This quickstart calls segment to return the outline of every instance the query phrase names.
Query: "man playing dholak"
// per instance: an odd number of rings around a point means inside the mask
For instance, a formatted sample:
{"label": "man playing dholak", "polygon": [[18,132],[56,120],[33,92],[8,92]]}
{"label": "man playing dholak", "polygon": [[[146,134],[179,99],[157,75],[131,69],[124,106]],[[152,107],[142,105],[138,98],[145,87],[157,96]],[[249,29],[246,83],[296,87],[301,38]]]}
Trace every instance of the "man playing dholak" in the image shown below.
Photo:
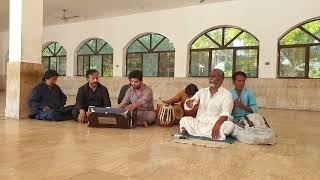
{"label": "man playing dholak", "polygon": [[233,107],[233,102],[231,93],[226,89],[220,86],[223,82],[224,78],[224,72],[219,69],[213,69],[209,76],[209,87],[201,89],[191,98],[185,102],[185,106],[186,110],[191,109],[196,105],[199,104],[198,112],[196,118],[188,117],[183,117],[180,121],[180,131],[185,134],[188,133],[194,136],[199,136],[211,138],[217,140],[225,140],[227,135],[229,135],[233,132],[234,128],[234,124],[230,120]]}

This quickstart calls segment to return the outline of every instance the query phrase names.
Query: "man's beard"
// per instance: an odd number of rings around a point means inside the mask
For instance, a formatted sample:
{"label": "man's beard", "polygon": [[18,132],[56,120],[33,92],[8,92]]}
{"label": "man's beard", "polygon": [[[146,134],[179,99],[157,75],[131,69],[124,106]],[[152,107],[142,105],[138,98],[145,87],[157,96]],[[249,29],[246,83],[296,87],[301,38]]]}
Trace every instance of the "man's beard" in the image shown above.
{"label": "man's beard", "polygon": [[135,85],[137,86],[132,85],[133,88],[136,89],[140,89],[141,87],[141,85]]}
{"label": "man's beard", "polygon": [[218,86],[217,83],[213,82],[214,81],[209,81],[209,87],[212,88],[216,88]]}
{"label": "man's beard", "polygon": [[89,84],[93,87],[96,87],[98,83],[96,82],[92,83]]}

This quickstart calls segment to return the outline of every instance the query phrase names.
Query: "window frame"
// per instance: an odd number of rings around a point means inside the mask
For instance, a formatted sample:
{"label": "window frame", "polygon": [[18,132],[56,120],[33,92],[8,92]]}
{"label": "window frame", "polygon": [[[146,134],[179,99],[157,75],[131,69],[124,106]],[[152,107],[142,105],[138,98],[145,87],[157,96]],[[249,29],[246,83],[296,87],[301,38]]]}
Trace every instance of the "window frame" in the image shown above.
{"label": "window frame", "polygon": [[[89,60],[88,65],[90,69],[91,59],[90,55],[91,56],[101,56],[101,73],[100,77],[113,77],[113,73],[112,72],[112,76],[103,76],[104,72],[104,60],[103,56],[108,55],[106,56],[111,56],[112,65],[113,67],[113,49],[108,42],[102,39],[98,38],[91,38],[93,39],[88,39],[88,40],[84,42],[82,46],[80,46],[77,52],[77,72],[76,76],[85,76],[86,72],[83,70],[85,69],[84,62],[84,57],[88,57]],[[93,54],[79,54],[80,49],[84,46],[87,46]],[[112,49],[112,53],[100,53],[100,51],[108,44]],[[83,60],[83,64],[82,69],[83,75],[79,74],[79,68],[78,70],[79,64],[79,57],[81,56]],[[93,40],[94,40],[95,40],[95,50],[92,49],[87,43]],[[99,39],[104,41],[105,43],[99,48],[101,49],[97,49],[98,41]],[[113,71],[113,68],[112,69]]]}
{"label": "window frame", "polygon": [[[231,49],[233,50],[232,63],[232,74],[235,72],[236,68],[237,58],[236,54],[238,50],[256,50],[257,52],[257,61],[256,76],[252,77],[246,77],[249,78],[258,78],[259,76],[259,53],[260,43],[258,39],[253,35],[249,32],[243,29],[237,27],[231,26],[222,26],[218,27],[212,28],[203,32],[197,36],[196,37],[192,42],[189,49],[189,63],[188,77],[200,77],[198,78],[204,77],[208,77],[210,73],[211,69],[212,59],[212,51],[215,50],[226,50]],[[191,68],[192,60],[192,52],[204,52],[204,51],[209,53],[208,64],[209,64],[208,69],[208,76],[192,76]],[[249,35],[255,39],[258,45],[256,46],[247,46],[231,47],[227,47],[242,34],[245,32],[249,34]],[[204,35],[210,39],[214,44],[218,46],[219,47],[210,48],[196,49],[192,49],[192,45],[203,35]],[[210,37],[210,36],[206,34],[217,29],[222,29],[222,38],[221,45]],[[225,29],[228,28],[232,28],[240,30],[238,34],[236,35],[225,44]],[[224,77],[227,78],[232,78],[230,77]]]}
{"label": "window frame", "polygon": [[[60,64],[60,58],[63,58],[63,56],[66,60],[67,63],[67,59],[66,55],[56,55],[63,49],[65,49],[60,43],[56,42],[50,42],[52,43],[48,43],[42,50],[42,59],[44,58],[48,58],[48,70],[50,69],[51,59],[54,58],[58,58],[58,61],[56,61],[56,68],[52,70],[58,71],[59,76],[66,76],[66,72],[65,74],[60,74],[60,69],[59,70],[57,69],[58,65],[59,62]],[[43,51],[47,48],[48,48],[52,55],[53,56],[43,56]],[[49,47],[51,45],[54,44],[54,49],[55,53],[54,51],[53,53]],[[56,45],[59,44],[61,46],[57,52],[56,49]],[[66,64],[65,67],[67,64],[66,62]],[[65,71],[67,68],[66,66],[66,68]],[[60,67],[60,65],[58,66]]]}
{"label": "window frame", "polygon": [[[130,72],[128,72],[128,55],[131,54],[136,54],[140,56],[141,58],[141,70],[143,73],[143,65],[144,61],[143,54],[148,54],[148,53],[152,54],[156,54],[158,55],[157,64],[158,62],[158,67],[157,76],[145,76],[144,74],[144,77],[172,77],[170,76],[159,76],[160,74],[160,54],[163,53],[173,53],[173,54],[175,58],[175,50],[156,51],[154,50],[166,39],[171,40],[165,36],[162,35],[157,33],[149,33],[139,36],[133,40],[127,48],[126,53],[126,75],[127,77]],[[128,52],[129,47],[136,41],[140,43],[147,51],[148,52]],[[150,49],[145,46],[139,39],[145,36],[150,36]],[[152,49],[152,35],[159,35],[163,37]],[[174,58],[174,62],[173,69],[175,66],[175,60]],[[173,78],[175,72],[173,72]]]}
{"label": "window frame", "polygon": [[[285,34],[280,37],[278,41],[277,54],[277,78],[280,79],[320,79],[320,77],[318,78],[310,78],[309,76],[309,72],[310,54],[310,47],[315,46],[320,46],[320,41],[320,37],[318,37],[302,26],[309,23],[310,23],[314,21],[320,21],[320,19],[314,19],[312,20],[306,21],[295,26],[288,30]],[[304,77],[284,77],[280,76],[280,64],[281,58],[280,53],[281,55],[281,50],[285,48],[304,48],[305,52],[305,57]],[[280,42],[284,37],[295,29],[298,28],[305,33],[316,40],[319,41],[319,43],[297,44],[285,45],[281,45]]]}

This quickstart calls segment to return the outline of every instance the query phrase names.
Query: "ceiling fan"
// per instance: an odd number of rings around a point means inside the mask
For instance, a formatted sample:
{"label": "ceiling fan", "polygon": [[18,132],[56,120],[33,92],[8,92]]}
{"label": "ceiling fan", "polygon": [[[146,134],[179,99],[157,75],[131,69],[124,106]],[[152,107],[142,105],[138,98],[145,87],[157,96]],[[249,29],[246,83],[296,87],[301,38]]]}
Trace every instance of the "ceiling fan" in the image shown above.
{"label": "ceiling fan", "polygon": [[62,9],[62,16],[57,18],[59,18],[59,19],[65,22],[67,22],[72,19],[79,18],[79,16],[67,16],[67,14],[66,14],[68,10],[66,9]]}

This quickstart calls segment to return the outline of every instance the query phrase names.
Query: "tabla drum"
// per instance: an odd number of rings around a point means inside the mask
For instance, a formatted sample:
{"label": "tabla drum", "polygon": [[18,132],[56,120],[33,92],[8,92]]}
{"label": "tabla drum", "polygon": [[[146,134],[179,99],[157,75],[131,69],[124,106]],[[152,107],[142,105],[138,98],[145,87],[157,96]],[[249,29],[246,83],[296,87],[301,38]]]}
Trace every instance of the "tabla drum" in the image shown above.
{"label": "tabla drum", "polygon": [[171,127],[173,124],[173,122],[175,119],[174,109],[173,106],[165,104],[161,106],[159,112],[158,117],[159,121],[159,125],[162,127]]}

